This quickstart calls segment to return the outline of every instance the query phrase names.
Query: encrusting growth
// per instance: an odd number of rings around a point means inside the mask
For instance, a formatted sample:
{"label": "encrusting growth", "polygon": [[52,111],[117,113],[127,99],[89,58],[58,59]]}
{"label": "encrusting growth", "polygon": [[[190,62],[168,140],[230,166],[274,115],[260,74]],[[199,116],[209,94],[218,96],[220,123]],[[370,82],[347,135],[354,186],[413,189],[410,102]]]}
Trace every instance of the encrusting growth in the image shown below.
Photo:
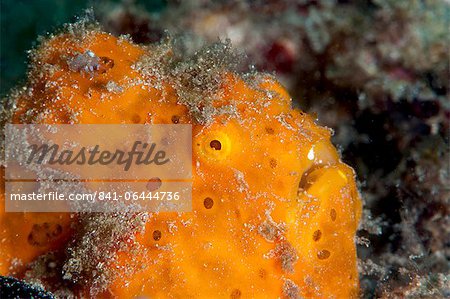
{"label": "encrusting growth", "polygon": [[88,214],[46,213],[5,213],[3,196],[0,205],[0,273],[41,282],[47,289],[60,294],[71,291],[76,295],[128,298],[141,295],[153,298],[193,297],[204,298],[356,298],[358,294],[358,279],[354,238],[361,212],[361,204],[355,182],[353,170],[341,162],[337,152],[330,142],[330,130],[316,125],[310,116],[292,107],[289,95],[271,76],[256,73],[242,74],[230,67],[238,58],[231,53],[229,44],[219,43],[203,49],[189,57],[179,54],[171,41],[155,46],[143,47],[93,28],[74,26],[71,31],[48,38],[33,52],[28,84],[9,98],[12,111],[7,122],[18,123],[76,124],[114,124],[118,123],[163,124],[193,124],[193,211],[188,213]]}

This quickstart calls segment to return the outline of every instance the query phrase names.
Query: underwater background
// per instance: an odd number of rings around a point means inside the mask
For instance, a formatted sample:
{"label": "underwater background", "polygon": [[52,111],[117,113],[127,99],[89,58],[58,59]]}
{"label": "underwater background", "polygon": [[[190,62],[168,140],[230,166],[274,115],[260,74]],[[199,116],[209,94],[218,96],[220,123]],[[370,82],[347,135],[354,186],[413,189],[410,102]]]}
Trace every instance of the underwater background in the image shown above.
{"label": "underwater background", "polygon": [[1,27],[0,92],[3,98],[26,77],[27,51],[36,45],[38,38],[61,28],[64,23],[71,22],[86,14],[85,9],[93,7],[92,15],[109,33],[130,35],[134,42],[142,44],[157,43],[169,33],[185,40],[186,51],[193,52],[203,43],[229,38],[233,46],[246,54],[245,65],[252,65],[258,70],[274,73],[286,87],[300,109],[317,115],[318,123],[334,129],[333,143],[340,149],[344,161],[356,169],[364,205],[364,215],[357,239],[361,288],[363,298],[418,298],[443,298],[449,296],[450,223],[449,216],[450,181],[449,124],[450,117],[449,82],[449,37],[450,4],[444,0],[354,0],[194,1],[50,1],[1,1]]}

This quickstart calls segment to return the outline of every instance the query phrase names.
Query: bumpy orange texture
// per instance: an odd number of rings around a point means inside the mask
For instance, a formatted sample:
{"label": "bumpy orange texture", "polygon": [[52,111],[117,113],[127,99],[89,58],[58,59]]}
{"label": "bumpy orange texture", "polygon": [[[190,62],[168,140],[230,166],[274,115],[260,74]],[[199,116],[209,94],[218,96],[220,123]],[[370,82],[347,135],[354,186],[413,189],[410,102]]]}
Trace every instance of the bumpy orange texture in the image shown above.
{"label": "bumpy orange texture", "polygon": [[[337,152],[330,142],[330,131],[315,124],[310,116],[292,107],[289,95],[272,77],[261,75],[251,83],[230,71],[224,70],[219,89],[211,96],[215,109],[229,104],[235,107],[236,114],[216,114],[210,124],[200,124],[193,119],[187,106],[179,103],[176,88],[169,82],[160,82],[159,88],[147,83],[153,80],[133,66],[150,50],[93,29],[76,38],[71,34],[61,34],[47,40],[36,51],[27,91],[18,94],[11,122],[16,123],[75,123],[86,124],[137,123],[158,124],[191,123],[193,130],[193,211],[188,213],[163,213],[150,215],[143,233],[138,233],[135,240],[141,250],[119,253],[113,280],[98,296],[105,297],[133,298],[140,295],[158,298],[357,298],[358,278],[354,239],[361,211],[361,205],[352,169],[341,162]],[[0,274],[21,277],[27,265],[46,252],[64,249],[77,231],[72,230],[70,224],[77,221],[77,216],[63,213],[5,213],[3,196],[0,202]],[[71,69],[67,61],[87,51],[98,57],[107,57],[96,70]],[[58,234],[38,238],[40,243],[30,242],[30,233],[39,233],[39,228],[58,230]],[[210,145],[213,140],[220,141],[220,151]],[[90,286],[84,285],[79,292],[88,294]]]}

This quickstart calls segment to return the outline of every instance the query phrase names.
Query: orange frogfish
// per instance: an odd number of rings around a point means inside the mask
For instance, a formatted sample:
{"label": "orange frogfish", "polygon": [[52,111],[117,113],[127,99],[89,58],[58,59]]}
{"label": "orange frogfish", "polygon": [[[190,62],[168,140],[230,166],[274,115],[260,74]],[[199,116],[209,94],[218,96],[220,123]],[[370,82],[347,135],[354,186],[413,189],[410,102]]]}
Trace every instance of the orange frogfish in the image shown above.
{"label": "orange frogfish", "polygon": [[355,236],[361,214],[361,202],[355,182],[355,172],[342,162],[336,149],[330,141],[331,131],[316,124],[311,116],[293,107],[291,98],[283,87],[269,74],[237,71],[237,57],[226,43],[217,42],[190,55],[184,54],[175,41],[169,39],[157,45],[143,46],[134,44],[125,37],[116,37],[94,27],[73,25],[63,32],[45,39],[32,53],[28,80],[25,86],[12,92],[4,105],[3,123],[74,124],[192,124],[192,165],[193,169],[192,212],[180,213],[5,213],[3,167],[0,206],[0,273],[39,283],[57,296],[114,298],[357,298],[359,289]]}

